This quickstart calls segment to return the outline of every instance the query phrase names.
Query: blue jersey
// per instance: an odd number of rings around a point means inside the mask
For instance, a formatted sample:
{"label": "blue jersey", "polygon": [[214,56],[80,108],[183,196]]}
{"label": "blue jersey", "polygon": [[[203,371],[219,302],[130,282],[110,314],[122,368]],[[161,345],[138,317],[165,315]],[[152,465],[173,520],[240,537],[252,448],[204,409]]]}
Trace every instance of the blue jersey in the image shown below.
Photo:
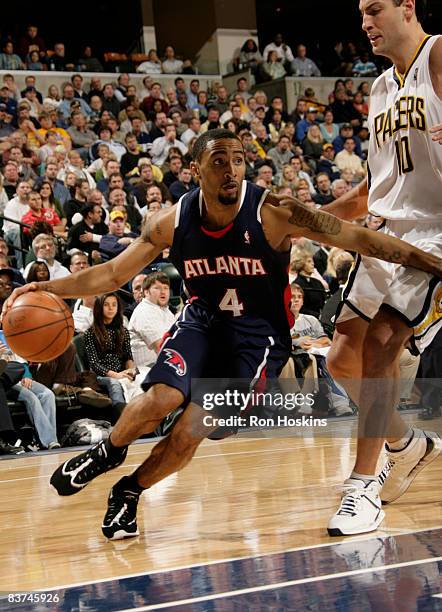
{"label": "blue jersey", "polygon": [[220,231],[209,231],[202,226],[202,191],[198,189],[184,195],[177,204],[174,238],[170,254],[170,258],[180,273],[190,296],[197,296],[217,319],[243,331],[260,335],[289,334],[293,319],[289,307],[291,297],[288,276],[290,252],[279,253],[268,244],[262,228],[260,211],[267,192],[259,186],[243,181],[240,208],[233,222]]}

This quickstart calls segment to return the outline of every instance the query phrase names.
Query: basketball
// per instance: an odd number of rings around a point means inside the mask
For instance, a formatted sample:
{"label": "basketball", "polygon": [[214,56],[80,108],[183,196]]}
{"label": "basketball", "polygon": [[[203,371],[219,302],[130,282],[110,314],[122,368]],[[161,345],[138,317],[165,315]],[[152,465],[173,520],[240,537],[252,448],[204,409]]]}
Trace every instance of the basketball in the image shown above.
{"label": "basketball", "polygon": [[49,361],[59,356],[66,350],[72,339],[74,332],[74,325],[71,313],[65,302],[57,296],[48,292],[37,291],[27,293],[18,297],[3,319],[3,329],[6,340],[11,350],[21,357],[32,362],[44,362]]}

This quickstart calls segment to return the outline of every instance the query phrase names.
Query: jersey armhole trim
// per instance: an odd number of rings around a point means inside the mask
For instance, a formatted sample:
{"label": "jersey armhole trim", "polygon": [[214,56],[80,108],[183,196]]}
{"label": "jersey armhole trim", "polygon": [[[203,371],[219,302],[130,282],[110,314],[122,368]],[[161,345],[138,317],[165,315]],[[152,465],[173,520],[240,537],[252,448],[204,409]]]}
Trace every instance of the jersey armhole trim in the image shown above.
{"label": "jersey armhole trim", "polygon": [[270,192],[269,188],[268,190],[267,188],[263,193],[257,207],[257,219],[260,224],[262,224],[261,211],[262,206],[264,203],[267,196]]}

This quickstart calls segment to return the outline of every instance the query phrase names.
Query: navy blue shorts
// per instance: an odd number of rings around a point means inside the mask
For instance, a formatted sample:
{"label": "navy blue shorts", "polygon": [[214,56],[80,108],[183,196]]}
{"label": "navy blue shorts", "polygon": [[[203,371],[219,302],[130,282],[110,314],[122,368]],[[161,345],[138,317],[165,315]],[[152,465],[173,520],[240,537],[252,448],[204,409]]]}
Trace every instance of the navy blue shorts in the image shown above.
{"label": "navy blue shorts", "polygon": [[198,301],[187,303],[179,318],[169,331],[164,341],[156,362],[146,377],[142,386],[145,391],[154,384],[163,383],[179,390],[184,394],[186,404],[191,399],[198,403],[198,398],[191,395],[191,382],[196,379],[240,379],[251,382],[259,380],[277,378],[289,357],[291,348],[290,337],[281,335],[267,336],[252,335],[249,331],[243,332],[217,319]]}

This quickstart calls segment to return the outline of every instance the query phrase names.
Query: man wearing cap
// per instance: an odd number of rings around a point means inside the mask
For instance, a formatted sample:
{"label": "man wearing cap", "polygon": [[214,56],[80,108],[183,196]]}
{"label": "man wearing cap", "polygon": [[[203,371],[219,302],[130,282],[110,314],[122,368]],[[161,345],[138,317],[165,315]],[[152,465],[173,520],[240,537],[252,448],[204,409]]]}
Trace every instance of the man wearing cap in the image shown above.
{"label": "man wearing cap", "polygon": [[107,227],[101,223],[102,215],[102,209],[100,205],[88,203],[83,206],[80,212],[83,219],[70,228],[68,236],[68,252],[74,249],[78,249],[88,254],[90,262],[100,259],[98,251],[99,245],[103,235],[103,231],[107,231]]}
{"label": "man wearing cap", "polygon": [[333,145],[329,143],[323,144],[323,152],[317,164],[316,170],[318,174],[319,172],[326,173],[329,177],[331,181],[333,181],[340,178],[340,171],[334,162],[335,153]]}
{"label": "man wearing cap", "polygon": [[306,113],[306,118],[298,122],[296,126],[295,137],[297,143],[301,143],[304,139],[306,135],[309,128],[313,125],[318,124],[317,119],[318,112],[316,107],[312,106],[308,106]]}
{"label": "man wearing cap", "polygon": [[125,214],[119,210],[114,210],[110,212],[109,219],[109,233],[101,237],[99,244],[99,249],[103,260],[111,259],[126,249],[129,245],[133,243],[138,236],[136,233],[130,232],[125,232],[126,227],[125,220]]}
{"label": "man wearing cap", "polygon": [[362,158],[361,142],[358,136],[355,135],[353,126],[349,123],[344,123],[341,127],[339,136],[334,139],[332,144],[336,155],[337,154],[344,149],[344,143],[347,138],[353,138],[355,142],[355,154]]}
{"label": "man wearing cap", "polygon": [[258,154],[258,147],[254,144],[246,144],[245,147],[245,168],[246,166],[245,177],[247,181],[253,182],[257,177],[259,168],[266,164],[265,160],[261,158]]}

